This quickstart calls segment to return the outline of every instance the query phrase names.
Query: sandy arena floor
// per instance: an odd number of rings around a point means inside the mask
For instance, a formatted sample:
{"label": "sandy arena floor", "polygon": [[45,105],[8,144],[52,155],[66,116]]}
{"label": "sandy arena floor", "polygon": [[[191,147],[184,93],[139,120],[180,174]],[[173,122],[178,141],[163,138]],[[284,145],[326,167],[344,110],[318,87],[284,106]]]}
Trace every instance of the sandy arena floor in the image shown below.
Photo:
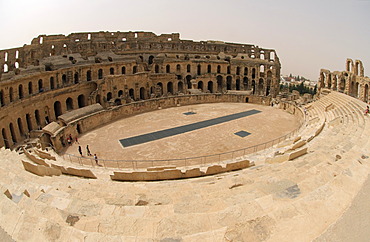
{"label": "sandy arena floor", "polygon": [[[230,151],[247,147],[269,141],[284,135],[296,129],[299,125],[298,120],[292,115],[280,109],[266,106],[244,103],[218,103],[216,104],[203,104],[165,109],[141,114],[116,121],[86,133],[79,137],[79,141],[85,156],[86,152],[86,145],[88,144],[92,153],[96,153],[99,159],[126,160],[139,160],[162,159],[181,158],[207,155]],[[253,108],[262,112],[253,115],[181,134],[145,143],[127,147],[123,147],[119,141],[121,139],[166,129],[194,123],[236,113],[252,110]],[[78,144],[74,144],[66,150],[66,153],[78,155]],[[243,138],[233,134],[239,131],[246,131],[252,134]],[[190,111],[197,113],[189,116],[183,114]]]}

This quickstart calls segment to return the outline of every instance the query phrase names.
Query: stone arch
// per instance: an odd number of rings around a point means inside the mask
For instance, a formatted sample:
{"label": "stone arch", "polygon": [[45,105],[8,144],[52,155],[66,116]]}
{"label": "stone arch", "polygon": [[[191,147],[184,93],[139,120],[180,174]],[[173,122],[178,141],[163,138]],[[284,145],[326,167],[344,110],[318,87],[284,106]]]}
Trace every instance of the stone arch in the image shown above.
{"label": "stone arch", "polygon": [[189,64],[187,64],[187,72],[190,73],[191,71],[191,65]]}
{"label": "stone arch", "polygon": [[203,81],[199,81],[197,84],[197,88],[201,90],[203,93],[203,86],[204,88]]}
{"label": "stone arch", "polygon": [[243,82],[244,90],[248,90],[248,77],[244,77],[243,80]]}
{"label": "stone arch", "polygon": [[217,73],[221,73],[221,66],[219,64],[217,67]]}
{"label": "stone arch", "polygon": [[135,64],[135,66],[133,66],[133,70],[132,73],[135,74],[138,72],[138,68]]}
{"label": "stone arch", "polygon": [[167,93],[169,93],[174,94],[173,89],[173,84],[171,81],[167,83]]}
{"label": "stone arch", "polygon": [[368,96],[369,98],[369,88],[368,84],[365,84],[364,90],[364,94],[363,97],[364,95],[364,100],[363,101],[367,103],[368,103],[369,99]]}
{"label": "stone arch", "polygon": [[256,94],[256,84],[255,80],[252,80],[251,87],[253,91],[253,92],[251,93]]}
{"label": "stone arch", "polygon": [[149,66],[150,65],[153,64],[154,56],[150,55],[152,56],[149,56],[148,61]]}
{"label": "stone arch", "polygon": [[29,95],[32,95],[33,93],[33,83],[30,81],[28,84],[28,91]]}
{"label": "stone arch", "polygon": [[171,68],[169,64],[167,64],[166,67],[166,73],[170,73],[171,72]]}
{"label": "stone arch", "polygon": [[86,106],[85,100],[85,96],[82,94],[78,96],[78,108],[81,108]]}
{"label": "stone arch", "polygon": [[267,79],[266,86],[266,96],[269,96],[271,88],[271,80],[269,79]]}
{"label": "stone arch", "polygon": [[223,77],[220,75],[219,74],[216,78],[217,82],[217,92],[222,93],[223,89]]}
{"label": "stone arch", "polygon": [[241,90],[240,84],[240,80],[238,77],[236,80],[236,90]]}
{"label": "stone arch", "polygon": [[160,81],[159,83],[158,81],[156,89],[159,90],[155,92],[158,93],[161,97],[163,94],[163,85]]}
{"label": "stone arch", "polygon": [[244,74],[245,76],[248,75],[248,67],[244,67]]}
{"label": "stone arch", "polygon": [[252,79],[256,78],[256,69],[254,68],[252,68]]}
{"label": "stone arch", "polygon": [[66,100],[66,110],[68,111],[73,110],[74,106],[73,108],[73,99],[70,97],[69,96]]}
{"label": "stone arch", "polygon": [[112,94],[113,93],[109,92],[107,94],[107,102],[109,102],[112,98]]}
{"label": "stone arch", "polygon": [[33,130],[33,127],[30,114],[29,115],[27,112],[26,117],[27,128],[29,132]]}
{"label": "stone arch", "polygon": [[87,81],[91,81],[92,79],[91,70],[87,70],[86,75],[86,79]]}
{"label": "stone arch", "polygon": [[111,67],[110,70],[110,75],[114,75],[115,73],[115,71],[113,67]]}
{"label": "stone arch", "polygon": [[347,59],[346,62],[346,71],[348,72],[352,72],[353,70],[353,65],[354,67],[353,60],[351,59]]}
{"label": "stone arch", "polygon": [[264,80],[261,78],[260,77],[258,84],[258,93],[259,95],[263,95],[264,84]]}
{"label": "stone arch", "polygon": [[55,87],[54,77],[50,77],[49,82],[50,89],[53,90]]}
{"label": "stone arch", "polygon": [[123,95],[123,90],[119,90],[118,93],[118,97],[122,97]]}
{"label": "stone arch", "polygon": [[11,86],[9,89],[9,101],[12,102],[13,102],[13,89]]}
{"label": "stone arch", "polygon": [[231,76],[227,76],[226,81],[226,85],[227,89],[226,87],[227,90],[232,90],[232,77]]}
{"label": "stone arch", "polygon": [[207,67],[207,73],[211,73],[212,71],[212,67],[213,66],[209,65]]}
{"label": "stone arch", "polygon": [[5,105],[4,100],[4,91],[2,90],[0,90],[0,106],[4,106]]}
{"label": "stone arch", "polygon": [[41,79],[39,79],[38,84],[38,90],[39,92],[43,92],[43,80]]}
{"label": "stone arch", "polygon": [[98,71],[98,79],[103,79],[103,71],[104,70],[100,69]]}
{"label": "stone arch", "polygon": [[134,89],[132,88],[130,89],[129,90],[129,97],[133,100],[135,100],[135,96]]}
{"label": "stone arch", "polygon": [[191,81],[192,77],[189,75],[187,75],[185,79],[186,79],[187,87],[189,89],[193,88],[192,87]]}
{"label": "stone arch", "polygon": [[79,83],[79,73],[77,72],[75,72],[74,77],[74,82],[75,84]]}
{"label": "stone arch", "polygon": [[95,102],[101,104],[101,97],[98,93],[95,98]]}
{"label": "stone arch", "polygon": [[126,68],[127,67],[123,66],[121,68],[121,74],[124,74],[122,75],[126,74]]}
{"label": "stone arch", "polygon": [[177,72],[181,72],[181,65],[179,64],[176,65],[176,70]]}
{"label": "stone arch", "polygon": [[208,81],[207,88],[207,89],[210,93],[214,93],[213,82],[214,81]]}
{"label": "stone arch", "polygon": [[146,97],[145,93],[145,89],[146,88],[142,87],[140,89],[140,98],[141,100],[145,100],[146,99],[145,95]]}
{"label": "stone arch", "polygon": [[159,73],[159,65],[156,64],[155,67],[155,73]]}
{"label": "stone arch", "polygon": [[35,112],[35,118],[37,127],[40,127],[41,126],[41,122],[40,113],[38,109],[36,109]]}
{"label": "stone arch", "polygon": [[21,136],[24,136],[25,132],[24,134],[24,130],[21,118],[18,118],[17,121],[18,129]]}
{"label": "stone arch", "polygon": [[19,84],[18,89],[18,95],[19,99],[22,99],[24,97],[23,90],[23,85],[21,84]]}
{"label": "stone arch", "polygon": [[201,75],[201,66],[199,63],[197,66],[197,75]]}
{"label": "stone arch", "polygon": [[180,81],[178,83],[178,92],[183,93],[184,91],[183,83],[184,82]]}

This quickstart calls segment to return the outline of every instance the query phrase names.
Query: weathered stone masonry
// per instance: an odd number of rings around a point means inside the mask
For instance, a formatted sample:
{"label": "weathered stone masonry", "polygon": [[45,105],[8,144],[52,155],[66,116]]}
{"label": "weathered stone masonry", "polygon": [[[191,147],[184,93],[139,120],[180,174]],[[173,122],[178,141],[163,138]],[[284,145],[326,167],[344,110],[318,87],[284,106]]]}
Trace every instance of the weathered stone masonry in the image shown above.
{"label": "weathered stone masonry", "polygon": [[67,36],[61,35],[41,35],[33,39],[30,45],[0,51],[0,146],[13,147],[27,138],[37,137],[40,133],[40,129],[66,112],[99,102],[104,108],[147,99],[188,94],[190,90],[199,89],[201,93],[226,93],[230,90],[248,91],[250,95],[275,97],[278,93],[280,70],[280,62],[275,50],[262,48],[247,44],[226,43],[219,41],[201,41],[181,40],[178,33],[156,35],[149,32],[98,32],[94,33],[74,33]]}

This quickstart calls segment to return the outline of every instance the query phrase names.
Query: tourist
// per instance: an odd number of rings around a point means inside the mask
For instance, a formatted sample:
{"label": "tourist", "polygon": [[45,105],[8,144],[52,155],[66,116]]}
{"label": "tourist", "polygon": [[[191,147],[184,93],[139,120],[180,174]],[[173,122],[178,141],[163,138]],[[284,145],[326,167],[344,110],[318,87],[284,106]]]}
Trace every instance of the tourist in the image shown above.
{"label": "tourist", "polygon": [[70,137],[67,137],[67,142],[70,147],[72,144]]}
{"label": "tourist", "polygon": [[96,163],[96,165],[100,165],[98,163],[98,158],[96,154],[94,154],[94,159]]}
{"label": "tourist", "polygon": [[82,151],[81,145],[80,147],[79,145],[78,150],[81,156],[83,156]]}
{"label": "tourist", "polygon": [[364,112],[364,115],[367,115],[369,112],[369,107],[368,105]]}
{"label": "tourist", "polygon": [[79,144],[79,142],[77,137],[76,135],[75,142],[75,143]]}
{"label": "tourist", "polygon": [[87,154],[88,156],[92,156],[92,155],[89,149],[89,145],[87,145],[86,148]]}

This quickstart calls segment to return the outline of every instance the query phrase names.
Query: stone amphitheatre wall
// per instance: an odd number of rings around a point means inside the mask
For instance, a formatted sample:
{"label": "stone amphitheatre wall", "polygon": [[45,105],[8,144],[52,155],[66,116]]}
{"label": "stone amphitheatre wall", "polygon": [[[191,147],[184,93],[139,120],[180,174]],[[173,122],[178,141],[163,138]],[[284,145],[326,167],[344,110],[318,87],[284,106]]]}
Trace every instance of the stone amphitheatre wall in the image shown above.
{"label": "stone amphitheatre wall", "polygon": [[280,62],[275,50],[261,48],[255,45],[231,43],[216,41],[201,41],[181,40],[177,33],[157,35],[149,32],[99,32],[95,33],[74,33],[67,36],[61,35],[41,35],[31,41],[31,45],[0,51],[0,147],[14,148],[25,140],[40,136],[42,128],[53,121],[57,121],[59,116],[82,107],[98,103],[105,109],[112,107],[148,99],[182,95],[190,93],[215,93],[222,94],[235,91],[254,96],[276,97],[279,88]]}
{"label": "stone amphitheatre wall", "polygon": [[351,96],[359,99],[367,103],[369,102],[369,97],[370,89],[369,91],[370,82],[370,78],[364,75],[364,69],[362,61],[358,60],[353,61],[351,58],[347,58],[345,66],[346,67],[345,71],[332,71],[325,69],[320,70],[319,90],[324,88],[344,93]]}

